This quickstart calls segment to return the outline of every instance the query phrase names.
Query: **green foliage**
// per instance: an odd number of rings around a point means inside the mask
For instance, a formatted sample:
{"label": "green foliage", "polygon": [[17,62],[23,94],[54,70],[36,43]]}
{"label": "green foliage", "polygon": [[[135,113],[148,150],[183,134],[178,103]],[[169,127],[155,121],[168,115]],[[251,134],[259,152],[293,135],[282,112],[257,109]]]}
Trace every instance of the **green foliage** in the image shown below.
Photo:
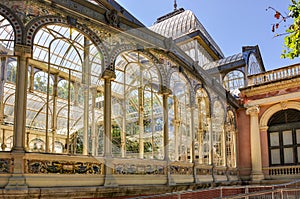
{"label": "green foliage", "polygon": [[284,15],[282,13],[275,9],[271,7],[270,7],[266,10],[270,9],[274,11],[275,12],[274,17],[277,21],[276,23],[272,24],[272,32],[277,32],[280,27],[281,24],[284,23],[286,28],[287,23],[291,23],[286,21],[289,19],[293,19],[292,20],[291,24],[289,24],[285,31],[285,33],[276,33],[275,36],[276,37],[285,35],[283,50],[281,56],[283,58],[288,58],[293,59],[300,56],[300,0],[291,0],[291,4],[288,8],[290,14]]}
{"label": "green foliage", "polygon": [[271,7],[268,8],[271,9],[275,11],[274,17],[278,20],[280,20],[278,22],[272,25],[272,32],[274,32],[279,28],[281,23],[287,23],[287,19],[292,19],[292,23],[288,25],[288,28],[286,28],[285,33],[279,34],[274,35],[277,36],[281,36],[285,35],[284,41],[284,45],[281,57],[284,58],[288,58],[293,59],[300,56],[300,4],[300,0],[291,0],[291,5],[288,7],[289,13],[288,15],[284,15],[278,11]]}
{"label": "green foliage", "polygon": [[300,0],[296,1],[297,0],[291,0],[292,4],[288,8],[290,12],[289,16],[293,18],[293,24],[288,27],[286,31],[288,33],[286,37],[285,35],[284,43],[285,47],[283,51],[282,56],[283,58],[287,58],[294,59],[294,58],[299,56],[300,54],[299,47],[300,49],[300,14],[299,16],[300,10]]}

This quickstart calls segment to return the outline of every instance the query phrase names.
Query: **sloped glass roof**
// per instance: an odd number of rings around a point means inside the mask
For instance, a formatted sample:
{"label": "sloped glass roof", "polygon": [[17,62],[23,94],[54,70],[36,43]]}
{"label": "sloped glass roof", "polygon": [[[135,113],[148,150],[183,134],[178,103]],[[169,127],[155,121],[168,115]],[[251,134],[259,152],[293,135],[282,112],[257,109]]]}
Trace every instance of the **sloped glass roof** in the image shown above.
{"label": "sloped glass roof", "polygon": [[181,9],[169,14],[166,17],[158,20],[153,26],[149,27],[149,29],[153,31],[166,37],[171,37],[174,39],[176,39],[183,36],[196,31],[199,30],[205,37],[223,57],[224,57],[223,53],[219,47],[209,34],[204,27],[200,22],[192,11],[188,10]]}
{"label": "sloped glass roof", "polygon": [[237,62],[241,60],[244,60],[243,53],[239,53],[231,56],[225,57],[227,58],[222,59],[212,62],[206,64],[202,67],[206,70],[212,69],[214,68],[225,65],[232,63]]}

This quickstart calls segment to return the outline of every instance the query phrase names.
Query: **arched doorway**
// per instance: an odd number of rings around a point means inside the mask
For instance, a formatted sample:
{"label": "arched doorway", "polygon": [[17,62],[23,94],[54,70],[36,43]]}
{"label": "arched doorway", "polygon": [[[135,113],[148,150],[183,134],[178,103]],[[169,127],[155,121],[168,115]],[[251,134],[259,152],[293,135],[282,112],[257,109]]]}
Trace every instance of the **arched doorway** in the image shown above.
{"label": "arched doorway", "polygon": [[269,127],[268,132],[269,159],[270,166],[289,165],[296,165],[300,164],[300,122],[299,124],[300,118],[300,111],[295,109],[286,109],[277,112],[269,119],[268,124]]}

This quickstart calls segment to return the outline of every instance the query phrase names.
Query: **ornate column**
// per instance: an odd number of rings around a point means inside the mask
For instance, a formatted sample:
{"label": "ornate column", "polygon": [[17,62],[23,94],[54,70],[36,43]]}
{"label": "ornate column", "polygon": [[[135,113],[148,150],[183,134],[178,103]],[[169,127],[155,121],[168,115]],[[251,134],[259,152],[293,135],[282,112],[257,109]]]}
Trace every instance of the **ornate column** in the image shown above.
{"label": "ornate column", "polygon": [[190,121],[190,125],[191,141],[191,147],[190,151],[191,150],[190,154],[191,158],[191,162],[193,163],[193,171],[194,181],[195,183],[198,182],[197,175],[197,173],[195,165],[196,164],[195,159],[195,138],[196,140],[195,131],[195,125],[194,121],[195,113],[194,115],[195,110],[195,106],[193,105],[191,105],[190,112],[191,116]]}
{"label": "ornate column", "polygon": [[25,151],[26,123],[27,89],[28,67],[28,62],[27,58],[31,57],[31,47],[29,46],[15,44],[15,55],[18,56],[16,80],[16,91],[15,100],[14,119],[14,123],[13,146],[11,155],[14,160],[13,173],[9,180],[9,181],[5,188],[8,189],[27,189],[28,187],[26,183],[25,179],[23,175],[25,171],[25,162],[23,159]]}
{"label": "ornate column", "polygon": [[115,72],[107,69],[103,72],[102,78],[103,78],[105,82],[104,87],[104,137],[103,135],[104,143],[104,148],[105,168],[105,186],[116,186],[116,184],[112,176],[113,174],[112,153],[112,142],[111,121],[111,98],[112,100],[111,93],[111,81],[112,81],[116,78]]}
{"label": "ornate column", "polygon": [[163,119],[164,117],[163,124],[163,135],[164,153],[164,161],[168,162],[167,163],[167,184],[169,185],[174,184],[173,179],[172,181],[170,171],[169,164],[169,160],[170,162],[169,155],[169,132],[168,113],[168,97],[172,92],[171,90],[163,86],[162,87],[160,93],[162,95],[163,105]]}
{"label": "ornate column", "polygon": [[57,128],[57,106],[58,90],[58,73],[56,73],[55,75],[54,73],[54,77],[53,94],[52,99],[53,103],[52,112],[52,153],[56,152],[55,151],[55,139]]}
{"label": "ornate column", "polygon": [[246,112],[247,115],[250,115],[250,133],[251,153],[252,171],[251,175],[252,177],[252,181],[259,181],[264,179],[264,176],[262,172],[262,165],[261,148],[261,144],[259,126],[258,115],[260,110],[258,106],[254,106],[247,109]]}
{"label": "ornate column", "polygon": [[31,56],[31,47],[29,46],[20,45],[16,45],[15,49],[15,53],[18,57],[17,69],[16,86],[15,104],[14,119],[14,126],[13,147],[13,151],[24,151],[25,145],[25,135],[26,117],[27,87],[28,69],[28,65],[27,58]]}
{"label": "ornate column", "polygon": [[[175,160],[178,161],[179,159],[179,143],[178,139],[179,137],[179,133],[180,121],[178,115],[178,100],[175,95],[174,97],[173,95],[174,105],[174,119],[173,123],[174,127],[174,138],[175,144],[174,142],[175,152]],[[181,135],[180,137],[182,137]]]}
{"label": "ornate column", "polygon": [[98,88],[95,87],[91,88],[92,95],[91,112],[91,127],[92,143],[92,152],[91,152],[94,157],[96,154],[96,148],[97,144],[96,142],[97,138],[96,133],[96,126],[97,122],[94,120],[96,120],[95,115],[96,100],[97,94],[97,89]]}
{"label": "ornate column", "polygon": [[138,116],[139,124],[139,158],[142,159],[144,158],[144,92],[142,87],[139,87],[138,90],[138,110],[139,118]]}

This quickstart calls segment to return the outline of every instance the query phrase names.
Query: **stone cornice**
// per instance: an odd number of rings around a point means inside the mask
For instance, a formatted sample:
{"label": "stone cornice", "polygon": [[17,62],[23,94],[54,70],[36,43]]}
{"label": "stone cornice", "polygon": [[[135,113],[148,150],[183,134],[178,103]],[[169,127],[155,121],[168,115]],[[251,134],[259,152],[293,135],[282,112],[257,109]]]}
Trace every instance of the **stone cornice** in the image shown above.
{"label": "stone cornice", "polygon": [[300,77],[299,76],[292,78],[278,81],[274,82],[271,82],[267,84],[263,84],[261,85],[248,87],[241,90],[242,95],[245,96],[249,97],[262,94],[268,93],[281,90],[284,89],[299,87]]}

